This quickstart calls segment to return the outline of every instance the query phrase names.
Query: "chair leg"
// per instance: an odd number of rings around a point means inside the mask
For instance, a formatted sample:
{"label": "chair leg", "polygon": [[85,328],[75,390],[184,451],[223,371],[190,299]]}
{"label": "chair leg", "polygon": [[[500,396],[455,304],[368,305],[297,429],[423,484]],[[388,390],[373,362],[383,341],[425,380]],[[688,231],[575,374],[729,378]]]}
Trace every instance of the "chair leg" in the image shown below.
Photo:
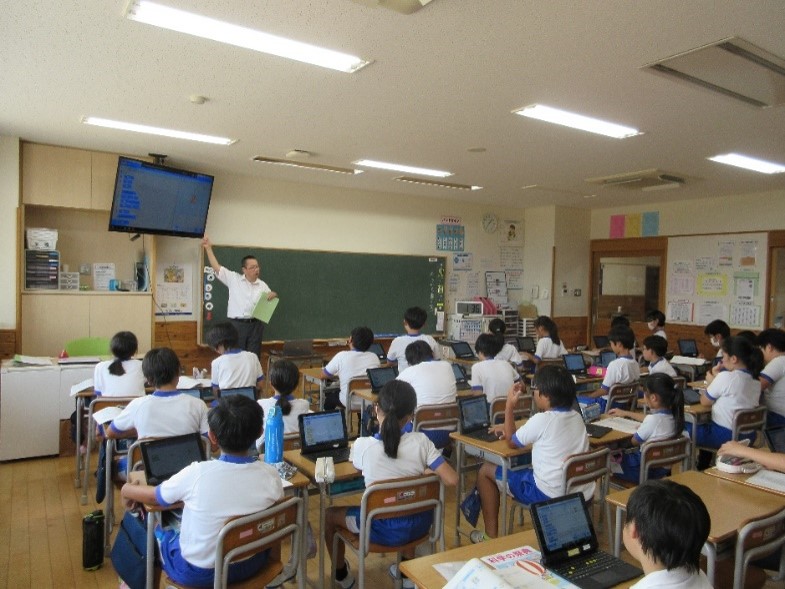
{"label": "chair leg", "polygon": [[396,564],[397,574],[394,580],[395,589],[402,589],[402,574],[400,570],[400,566],[402,558],[401,552],[396,552]]}

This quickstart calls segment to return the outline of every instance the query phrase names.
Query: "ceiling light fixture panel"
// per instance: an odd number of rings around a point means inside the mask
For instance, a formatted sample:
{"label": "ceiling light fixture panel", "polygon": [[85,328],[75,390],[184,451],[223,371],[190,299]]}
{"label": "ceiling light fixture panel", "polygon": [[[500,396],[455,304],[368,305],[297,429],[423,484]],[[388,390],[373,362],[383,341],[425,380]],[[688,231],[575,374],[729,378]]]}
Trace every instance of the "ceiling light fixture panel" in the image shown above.
{"label": "ceiling light fixture panel", "polygon": [[81,120],[82,123],[95,126],[169,137],[226,146],[234,144],[238,140],[229,138],[202,134],[133,123],[89,116],[84,116]]}
{"label": "ceiling light fixture panel", "polygon": [[147,0],[131,0],[126,10],[126,17],[131,20],[231,45],[348,73],[356,72],[371,62],[352,55],[285,38],[189,12],[169,7]]}
{"label": "ceiling light fixture panel", "polygon": [[441,178],[452,176],[453,172],[425,168],[366,159],[363,159],[353,162],[355,165],[399,172],[403,173],[429,176]]}
{"label": "ceiling light fixture panel", "polygon": [[712,161],[746,169],[766,174],[775,174],[785,172],[785,165],[774,162],[771,162],[736,153],[727,153],[706,158]]}
{"label": "ceiling light fixture panel", "polygon": [[512,111],[514,114],[593,133],[620,139],[643,134],[637,129],[617,124],[544,105],[536,104]]}
{"label": "ceiling light fixture panel", "polygon": [[251,159],[257,162],[275,165],[305,169],[349,175],[363,174],[363,170],[306,162],[301,162],[293,160],[272,158],[261,156],[257,156]]}
{"label": "ceiling light fixture panel", "polygon": [[430,180],[405,176],[394,177],[394,180],[408,183],[452,189],[471,191],[481,190],[483,186],[469,185]]}

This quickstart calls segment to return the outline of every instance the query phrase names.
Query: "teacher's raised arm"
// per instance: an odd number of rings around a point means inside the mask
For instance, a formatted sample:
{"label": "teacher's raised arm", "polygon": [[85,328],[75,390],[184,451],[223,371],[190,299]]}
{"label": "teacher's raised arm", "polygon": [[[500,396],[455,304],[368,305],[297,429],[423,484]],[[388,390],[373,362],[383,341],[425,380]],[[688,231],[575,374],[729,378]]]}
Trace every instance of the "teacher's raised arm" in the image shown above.
{"label": "teacher's raised arm", "polygon": [[259,278],[260,272],[260,266],[258,260],[253,256],[249,255],[242,258],[241,273],[230,270],[220,264],[213,251],[209,237],[205,234],[202,243],[211,266],[219,280],[227,286],[228,292],[227,317],[237,329],[239,335],[238,344],[239,348],[260,355],[262,338],[265,324],[251,315],[260,298],[264,296],[269,300],[276,298],[278,294],[270,289],[268,285]]}

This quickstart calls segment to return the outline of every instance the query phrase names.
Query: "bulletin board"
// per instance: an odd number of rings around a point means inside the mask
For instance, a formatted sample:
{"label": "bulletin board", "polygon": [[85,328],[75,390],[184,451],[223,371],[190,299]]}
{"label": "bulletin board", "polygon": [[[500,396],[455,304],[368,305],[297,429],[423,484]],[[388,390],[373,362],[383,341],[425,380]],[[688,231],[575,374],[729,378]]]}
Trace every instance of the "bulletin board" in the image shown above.
{"label": "bulletin board", "polygon": [[765,292],[767,272],[767,233],[739,233],[669,238],[668,243],[668,261],[666,291],[667,295],[666,318],[668,322],[705,325],[716,318],[726,322],[733,328],[758,330],[763,328],[766,301]]}

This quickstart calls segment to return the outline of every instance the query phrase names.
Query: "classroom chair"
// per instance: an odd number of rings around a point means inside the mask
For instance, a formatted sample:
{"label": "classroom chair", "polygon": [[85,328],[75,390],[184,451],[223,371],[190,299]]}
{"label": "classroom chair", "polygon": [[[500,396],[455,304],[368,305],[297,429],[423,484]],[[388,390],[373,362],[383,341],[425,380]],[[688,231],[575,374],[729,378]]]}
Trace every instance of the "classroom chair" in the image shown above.
{"label": "classroom chair", "polygon": [[64,349],[69,357],[90,356],[111,356],[110,345],[110,341],[108,338],[96,337],[85,337],[72,340],[65,344]]}
{"label": "classroom chair", "polygon": [[641,462],[639,479],[637,483],[611,475],[610,485],[617,488],[631,488],[643,483],[649,479],[649,472],[651,468],[660,467],[671,467],[680,463],[682,471],[687,470],[691,455],[691,439],[682,436],[668,440],[646,442],[640,446]]}
{"label": "classroom chair", "polygon": [[779,549],[781,554],[779,564],[778,574],[770,580],[781,581],[785,576],[785,508],[779,512],[771,516],[745,522],[739,529],[736,543],[733,582],[733,589],[744,589],[749,565],[752,561],[775,553]]}
{"label": "classroom chair", "polygon": [[[570,456],[564,462],[562,467],[564,495],[574,492],[577,486],[588,482],[596,482],[594,495],[590,501],[593,506],[599,492],[600,521],[601,523],[604,509],[608,538],[611,538],[610,515],[610,505],[604,500],[607,494],[610,475],[610,450],[606,447]],[[513,498],[512,506],[509,512],[508,530],[512,530],[513,522],[516,508],[521,510],[520,524],[523,524],[523,511],[529,509],[529,505],[519,502]],[[592,509],[592,518],[594,517]]]}
{"label": "classroom chair", "polygon": [[606,415],[613,407],[620,408],[631,411],[635,410],[638,391],[640,388],[640,382],[636,381],[629,384],[615,384],[611,386],[608,395],[608,399],[605,410]]}
{"label": "classroom chair", "polygon": [[[454,431],[458,431],[459,417],[459,411],[457,403],[447,403],[443,404],[423,405],[417,407],[414,414],[412,425],[413,431],[421,431],[424,429],[433,429],[446,430],[450,428]],[[437,448],[441,449],[452,445],[451,440],[445,445]]]}
{"label": "classroom chair", "polygon": [[[533,396],[530,390],[527,390],[526,394],[522,394],[519,398],[518,404],[514,410],[514,416],[516,421],[521,419],[530,417],[533,410]],[[490,412],[491,416],[491,424],[496,424],[503,423],[504,419],[506,404],[506,397],[497,397],[491,404]]]}
{"label": "classroom chair", "polygon": [[[271,367],[277,360],[284,359],[290,360],[300,367],[322,366],[323,358],[321,355],[313,351],[313,339],[304,339],[300,340],[285,340],[281,350],[271,349],[267,352],[267,368],[265,374],[269,376]],[[265,381],[265,391],[269,391],[270,387],[269,380]]]}
{"label": "classroom chair", "polygon": [[369,379],[366,377],[358,377],[350,380],[348,385],[347,400],[345,410],[345,414],[348,434],[352,435],[354,430],[353,427],[352,415],[355,414],[358,416],[358,434],[360,429],[361,410],[352,410],[352,402],[355,391],[363,389],[370,389],[371,385]]}
{"label": "classroom chair", "polygon": [[[737,410],[734,414],[732,422],[732,432],[731,441],[738,441],[742,435],[749,434],[758,434],[752,442],[752,445],[762,443],[765,438],[765,430],[767,414],[767,410],[766,406],[762,405],[754,408]],[[696,450],[701,450],[716,454],[717,448],[696,445]],[[697,465],[697,458],[695,458],[692,463]]]}
{"label": "classroom chair", "polygon": [[[404,478],[374,484],[366,489],[361,499],[360,530],[359,534],[354,534],[344,529],[337,530],[333,542],[333,555],[337,550],[339,541],[358,556],[357,587],[365,588],[365,557],[371,553],[383,553],[396,552],[396,565],[400,572],[401,551],[429,541],[432,554],[438,541],[440,552],[445,550],[443,529],[444,507],[444,488],[440,478],[434,474]],[[373,520],[433,511],[433,523],[429,533],[409,543],[399,546],[386,546],[370,542],[371,525]],[[402,589],[402,580],[399,573],[395,581],[395,589]],[[336,565],[333,559],[330,579],[335,579]]]}
{"label": "classroom chair", "polygon": [[[219,533],[215,559],[215,572],[214,589],[248,589],[280,584],[291,577],[293,571],[284,569],[284,564],[280,559],[270,560],[255,576],[238,583],[228,584],[228,568],[230,563],[247,558],[265,550],[279,545],[284,538],[291,537],[291,566],[296,567],[301,557],[300,523],[302,515],[302,498],[292,497],[283,500],[264,510],[248,515],[228,520]],[[187,589],[173,581],[164,572],[164,581],[167,587]]]}

